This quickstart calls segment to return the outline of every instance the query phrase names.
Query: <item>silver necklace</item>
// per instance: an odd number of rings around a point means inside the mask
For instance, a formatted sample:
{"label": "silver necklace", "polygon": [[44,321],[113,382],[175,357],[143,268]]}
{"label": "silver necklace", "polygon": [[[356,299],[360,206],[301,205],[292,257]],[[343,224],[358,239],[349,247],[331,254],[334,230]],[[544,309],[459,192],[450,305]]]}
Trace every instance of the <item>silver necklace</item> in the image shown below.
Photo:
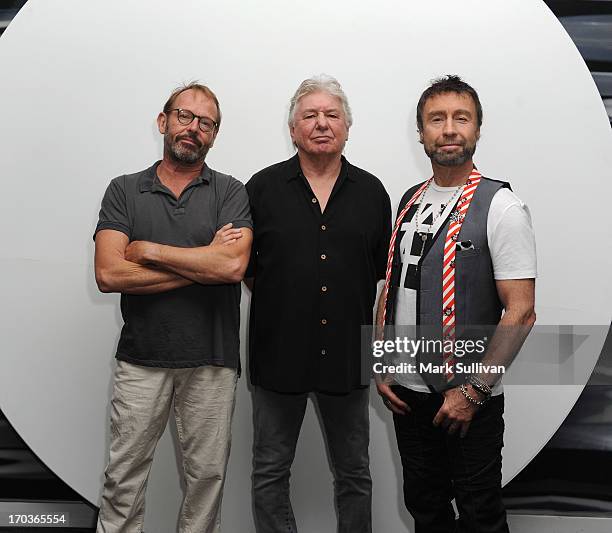
{"label": "silver necklace", "polygon": [[454,205],[455,200],[462,192],[466,184],[458,187],[453,195],[446,204],[442,204],[438,212],[434,213],[431,223],[425,232],[420,229],[419,217],[423,214],[425,202],[425,197],[434,178],[431,178],[420,196],[418,209],[415,214],[415,225],[416,233],[421,237],[422,245],[420,255],[422,257],[428,236],[436,222],[449,204]]}

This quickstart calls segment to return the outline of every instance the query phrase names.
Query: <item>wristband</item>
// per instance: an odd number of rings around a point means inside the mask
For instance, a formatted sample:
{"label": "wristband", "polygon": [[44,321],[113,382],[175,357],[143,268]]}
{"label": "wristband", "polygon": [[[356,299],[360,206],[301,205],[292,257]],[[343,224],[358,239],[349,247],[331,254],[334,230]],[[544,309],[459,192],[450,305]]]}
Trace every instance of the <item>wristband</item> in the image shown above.
{"label": "wristband", "polygon": [[470,375],[469,382],[472,386],[486,397],[490,397],[492,393],[491,387],[482,379],[475,375]]}

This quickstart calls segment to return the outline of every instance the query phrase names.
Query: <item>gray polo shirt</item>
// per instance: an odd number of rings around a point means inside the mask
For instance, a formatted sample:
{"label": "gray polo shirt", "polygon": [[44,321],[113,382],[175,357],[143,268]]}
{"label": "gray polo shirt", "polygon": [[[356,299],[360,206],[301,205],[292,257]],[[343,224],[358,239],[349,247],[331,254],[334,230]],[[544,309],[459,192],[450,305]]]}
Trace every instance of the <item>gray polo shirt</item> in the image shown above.
{"label": "gray polo shirt", "polygon": [[[239,307],[241,291],[240,284],[222,284],[212,285],[194,284],[189,286],[160,293],[145,295],[121,294],[121,310],[124,322],[116,354],[116,358],[140,365],[171,368],[182,368],[211,365],[239,368]],[[159,161],[151,167],[138,173],[120,176],[112,180],[103,198],[96,230],[111,229],[125,233],[131,241],[142,240],[180,247],[196,247],[210,244],[217,230],[231,221],[235,227],[252,227],[248,198],[244,185],[233,177],[214,171],[205,165],[202,173],[187,186],[178,200],[160,181],[156,171]]]}

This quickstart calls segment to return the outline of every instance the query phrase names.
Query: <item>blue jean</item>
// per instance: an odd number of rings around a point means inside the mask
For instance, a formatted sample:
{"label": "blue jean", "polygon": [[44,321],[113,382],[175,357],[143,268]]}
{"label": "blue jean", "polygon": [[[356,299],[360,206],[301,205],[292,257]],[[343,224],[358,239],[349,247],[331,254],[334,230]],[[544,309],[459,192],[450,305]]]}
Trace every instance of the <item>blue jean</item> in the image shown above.
{"label": "blue jean", "polygon": [[[397,442],[402,462],[404,500],[407,508],[415,519],[415,533],[507,533],[508,529],[501,491],[501,472],[504,423],[503,419],[504,395],[494,397],[477,412],[465,437],[461,439],[457,434],[449,436],[443,428],[433,426],[432,421],[443,402],[443,395],[418,392],[399,386],[393,386],[393,391],[411,407],[409,415],[393,415]],[[454,497],[460,517],[456,520],[451,503]]]}
{"label": "blue jean", "polygon": [[[297,533],[297,528],[289,496],[289,483],[290,471],[307,403],[308,394],[282,394],[255,387],[253,395],[254,427],[253,492],[256,529],[257,533]],[[369,443],[369,389],[357,389],[346,395],[335,395],[313,392],[317,402],[331,462],[334,483],[339,533],[371,533],[371,484],[368,449]]]}

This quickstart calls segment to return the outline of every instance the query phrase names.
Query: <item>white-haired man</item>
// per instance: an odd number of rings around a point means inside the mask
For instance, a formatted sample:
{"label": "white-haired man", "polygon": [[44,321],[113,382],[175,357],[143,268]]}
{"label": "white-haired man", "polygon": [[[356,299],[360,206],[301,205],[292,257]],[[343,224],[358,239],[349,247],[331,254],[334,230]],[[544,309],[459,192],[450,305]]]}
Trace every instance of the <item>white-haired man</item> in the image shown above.
{"label": "white-haired man", "polygon": [[369,470],[368,380],[362,380],[360,349],[360,325],[371,324],[377,281],[385,275],[386,250],[390,234],[390,200],[380,180],[349,163],[342,155],[352,121],[350,107],[339,82],[328,76],[320,76],[303,81],[290,102],[289,130],[298,154],[286,161],[271,166],[255,174],[247,184],[255,230],[252,259],[246,276],[253,292],[251,308],[249,349],[255,423],[253,484],[255,519],[258,533],[297,532],[289,497],[289,475],[309,393],[316,399],[332,464],[340,533],[367,533],[371,531],[371,480]]}

